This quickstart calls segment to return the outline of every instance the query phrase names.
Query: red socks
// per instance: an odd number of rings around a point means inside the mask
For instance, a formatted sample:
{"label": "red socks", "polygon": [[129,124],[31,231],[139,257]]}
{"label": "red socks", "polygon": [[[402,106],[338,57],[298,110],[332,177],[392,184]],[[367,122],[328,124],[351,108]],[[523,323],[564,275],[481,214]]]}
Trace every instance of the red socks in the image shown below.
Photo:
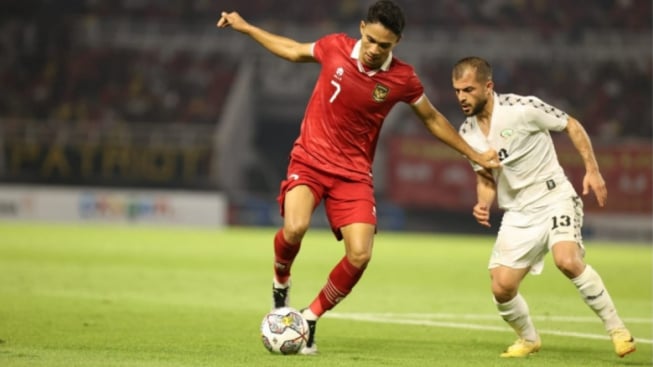
{"label": "red socks", "polygon": [[318,317],[334,307],[338,303],[348,295],[359,280],[366,267],[357,268],[349,262],[345,256],[333,269],[329,275],[327,283],[322,289],[310,306],[311,311]]}
{"label": "red socks", "polygon": [[274,238],[274,252],[275,256],[274,265],[274,270],[277,281],[282,284],[287,282],[290,276],[290,270],[293,262],[300,249],[301,243],[294,245],[287,242],[283,236],[283,231],[281,228],[276,234]]}
{"label": "red socks", "polygon": [[[331,309],[349,294],[353,288],[357,283],[365,270],[365,266],[358,268],[351,264],[345,256],[341,260],[332,270],[329,276],[326,284],[321,290],[318,295],[309,307],[312,313],[319,317],[327,311]],[[293,245],[284,240],[282,228],[276,234],[274,238],[274,252],[275,256],[274,265],[274,270],[276,281],[282,284],[287,283],[290,277],[290,272],[292,264],[300,249],[301,243]]]}

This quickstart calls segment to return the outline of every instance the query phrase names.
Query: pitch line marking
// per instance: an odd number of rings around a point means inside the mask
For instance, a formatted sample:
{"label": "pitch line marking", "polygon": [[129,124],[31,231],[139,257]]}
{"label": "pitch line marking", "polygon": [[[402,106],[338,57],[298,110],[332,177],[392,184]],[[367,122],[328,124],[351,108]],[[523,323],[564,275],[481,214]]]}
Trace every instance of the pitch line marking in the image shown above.
{"label": "pitch line marking", "polygon": [[[500,320],[499,315],[481,314],[463,314],[441,313],[360,313],[354,313],[357,315],[368,315],[376,317],[391,318],[404,318],[431,319],[478,320]],[[593,323],[597,321],[597,316],[579,316],[531,315],[532,320],[545,321],[581,323]],[[623,321],[628,324],[653,324],[653,318],[622,317]]]}
{"label": "pitch line marking", "polygon": [[[436,321],[424,319],[414,319],[400,318],[392,316],[398,314],[372,314],[354,313],[350,314],[340,313],[328,313],[325,317],[358,321],[383,323],[390,324],[414,325],[438,327],[475,330],[487,331],[510,332],[514,332],[511,328],[505,327],[467,323]],[[539,334],[544,334],[589,339],[610,340],[609,336],[600,334],[569,332],[558,330],[538,330]],[[649,339],[636,338],[637,343],[653,344],[653,340]],[[466,315],[458,315],[458,318],[464,318]],[[420,314],[409,314],[415,316]],[[406,314],[401,315],[406,317]]]}

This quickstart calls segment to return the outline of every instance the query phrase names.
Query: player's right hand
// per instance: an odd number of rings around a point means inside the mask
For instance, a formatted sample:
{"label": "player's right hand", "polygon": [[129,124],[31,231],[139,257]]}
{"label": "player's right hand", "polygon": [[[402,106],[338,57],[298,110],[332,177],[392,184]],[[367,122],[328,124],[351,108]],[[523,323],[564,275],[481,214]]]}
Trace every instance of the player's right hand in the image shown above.
{"label": "player's right hand", "polygon": [[474,206],[473,211],[473,215],[479,224],[489,228],[491,225],[489,221],[490,217],[490,211],[488,205],[483,203],[478,203]]}
{"label": "player's right hand", "polygon": [[498,155],[496,151],[492,149],[491,149],[487,151],[486,151],[481,154],[481,161],[477,162],[479,164],[485,168],[489,169],[498,168],[501,166],[500,161]]}
{"label": "player's right hand", "polygon": [[241,31],[247,27],[248,23],[236,12],[228,12],[221,12],[221,16],[216,25],[218,28],[222,28],[231,27],[237,31]]}

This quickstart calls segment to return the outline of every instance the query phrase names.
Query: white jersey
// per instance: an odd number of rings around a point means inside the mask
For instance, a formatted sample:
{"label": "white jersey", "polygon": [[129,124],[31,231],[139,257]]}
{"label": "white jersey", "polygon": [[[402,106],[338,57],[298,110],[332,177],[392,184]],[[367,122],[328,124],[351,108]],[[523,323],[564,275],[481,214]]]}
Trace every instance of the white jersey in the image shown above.
{"label": "white jersey", "polygon": [[[491,170],[497,187],[497,198],[500,209],[520,211],[548,205],[565,198],[576,196],[576,193],[559,163],[549,131],[562,131],[567,127],[568,115],[564,112],[545,103],[536,97],[511,94],[495,94],[489,134],[485,136],[479,127],[475,116],[467,118],[458,131],[464,140],[477,151],[482,152],[492,148],[498,153],[502,167]],[[475,171],[483,168],[472,162]]]}

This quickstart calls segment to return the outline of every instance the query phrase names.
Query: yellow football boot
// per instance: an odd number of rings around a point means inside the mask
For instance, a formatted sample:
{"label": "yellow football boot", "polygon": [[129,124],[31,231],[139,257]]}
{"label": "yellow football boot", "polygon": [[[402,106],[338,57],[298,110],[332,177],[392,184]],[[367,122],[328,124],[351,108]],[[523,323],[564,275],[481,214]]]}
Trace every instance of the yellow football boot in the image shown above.
{"label": "yellow football boot", "polygon": [[614,345],[615,351],[619,357],[623,357],[628,354],[636,351],[636,345],[634,339],[630,333],[626,328],[619,328],[611,331],[610,336]]}
{"label": "yellow football boot", "polygon": [[501,354],[500,357],[505,358],[518,358],[525,357],[531,354],[535,353],[539,351],[541,347],[541,341],[539,335],[535,341],[531,341],[523,339],[518,339]]}

